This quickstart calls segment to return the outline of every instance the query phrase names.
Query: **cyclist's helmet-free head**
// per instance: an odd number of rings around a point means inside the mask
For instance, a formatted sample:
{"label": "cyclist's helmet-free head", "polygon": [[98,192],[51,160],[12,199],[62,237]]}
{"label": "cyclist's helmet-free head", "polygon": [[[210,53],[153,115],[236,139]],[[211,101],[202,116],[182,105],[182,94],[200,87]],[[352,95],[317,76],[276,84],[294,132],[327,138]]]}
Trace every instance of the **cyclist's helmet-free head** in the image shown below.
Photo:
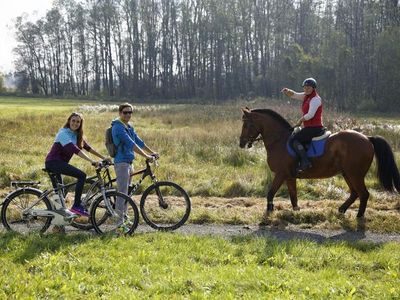
{"label": "cyclist's helmet-free head", "polygon": [[314,88],[314,90],[317,86],[317,83],[315,79],[313,78],[308,78],[304,80],[302,84],[303,88],[305,86],[310,86]]}

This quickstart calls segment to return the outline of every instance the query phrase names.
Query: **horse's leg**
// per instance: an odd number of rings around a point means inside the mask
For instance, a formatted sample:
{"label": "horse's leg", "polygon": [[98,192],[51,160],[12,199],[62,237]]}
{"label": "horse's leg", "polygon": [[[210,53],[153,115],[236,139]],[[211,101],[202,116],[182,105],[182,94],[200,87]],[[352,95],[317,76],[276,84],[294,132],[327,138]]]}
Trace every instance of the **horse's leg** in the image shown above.
{"label": "horse's leg", "polygon": [[357,216],[359,218],[363,217],[365,212],[369,196],[369,193],[365,185],[364,178],[364,176],[360,176],[359,174],[354,176],[349,176],[348,178],[351,183],[352,186],[358,195],[360,199],[360,204]]}
{"label": "horse's leg", "polygon": [[364,179],[361,179],[361,181],[358,187],[357,192],[359,195],[360,200],[360,204],[358,212],[357,217],[360,218],[364,217],[365,209],[366,211],[367,204],[369,197],[369,193],[365,185]]}
{"label": "horse's leg", "polygon": [[277,173],[273,180],[270,188],[267,194],[267,212],[273,211],[274,209],[273,200],[274,196],[282,184],[284,180],[284,176],[281,175]]}
{"label": "horse's leg", "polygon": [[350,191],[350,195],[348,199],[339,207],[339,213],[343,213],[344,214],[350,206],[354,203],[358,196],[358,195],[353,186],[352,185],[351,181],[349,180],[347,175],[345,174],[343,174],[343,176],[346,182],[349,187]]}
{"label": "horse's leg", "polygon": [[358,195],[353,189],[352,191],[351,189],[349,198],[340,206],[338,210],[340,214],[341,213],[344,214],[351,205],[352,204],[354,203],[358,196]]}
{"label": "horse's leg", "polygon": [[295,178],[291,178],[286,180],[286,184],[288,188],[290,199],[292,206],[293,210],[300,210],[299,206],[298,205],[297,193],[296,180]]}

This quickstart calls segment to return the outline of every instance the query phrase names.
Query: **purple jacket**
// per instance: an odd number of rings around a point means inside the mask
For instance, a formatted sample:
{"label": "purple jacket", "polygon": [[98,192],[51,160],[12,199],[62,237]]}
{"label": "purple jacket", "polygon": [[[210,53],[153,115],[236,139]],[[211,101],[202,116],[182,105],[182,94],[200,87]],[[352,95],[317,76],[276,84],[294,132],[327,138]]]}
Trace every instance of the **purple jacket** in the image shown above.
{"label": "purple jacket", "polygon": [[[46,161],[63,161],[68,163],[74,154],[78,154],[81,150],[77,147],[77,133],[68,128],[61,128],[58,132],[55,139],[54,143],[46,157]],[[83,148],[88,151],[92,148],[88,145],[85,140],[84,143]]]}

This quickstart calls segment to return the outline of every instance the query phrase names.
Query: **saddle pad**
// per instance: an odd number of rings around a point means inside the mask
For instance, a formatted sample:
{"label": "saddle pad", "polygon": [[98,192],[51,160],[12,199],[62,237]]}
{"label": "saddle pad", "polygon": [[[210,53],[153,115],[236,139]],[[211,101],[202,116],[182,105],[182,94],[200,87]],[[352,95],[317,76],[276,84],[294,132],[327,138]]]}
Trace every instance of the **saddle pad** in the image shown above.
{"label": "saddle pad", "polygon": [[[307,151],[307,157],[315,157],[322,156],[324,152],[326,142],[328,138],[331,133],[327,131],[324,135],[313,138],[312,142],[306,145],[305,144]],[[287,150],[290,155],[294,157],[296,156],[296,154],[292,148],[290,146],[288,140],[287,145]]]}

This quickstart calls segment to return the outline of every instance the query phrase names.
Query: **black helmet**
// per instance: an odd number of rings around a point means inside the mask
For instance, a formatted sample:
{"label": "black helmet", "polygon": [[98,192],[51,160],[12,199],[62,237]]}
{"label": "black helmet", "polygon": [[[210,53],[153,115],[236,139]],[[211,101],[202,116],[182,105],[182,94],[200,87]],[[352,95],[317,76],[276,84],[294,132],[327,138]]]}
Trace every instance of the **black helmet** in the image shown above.
{"label": "black helmet", "polygon": [[304,80],[302,85],[303,87],[306,86],[310,86],[314,88],[314,90],[317,86],[317,83],[315,79],[313,78],[308,78]]}

